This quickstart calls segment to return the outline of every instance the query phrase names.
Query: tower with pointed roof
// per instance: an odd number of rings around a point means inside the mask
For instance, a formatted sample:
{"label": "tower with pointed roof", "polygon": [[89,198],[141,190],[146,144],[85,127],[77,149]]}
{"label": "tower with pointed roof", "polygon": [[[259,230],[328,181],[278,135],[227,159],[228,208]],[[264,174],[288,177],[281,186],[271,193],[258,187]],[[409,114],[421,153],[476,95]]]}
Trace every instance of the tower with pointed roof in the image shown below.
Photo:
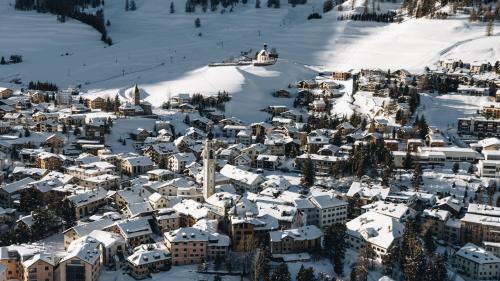
{"label": "tower with pointed roof", "polygon": [[209,137],[205,140],[204,148],[202,153],[203,161],[203,196],[205,200],[206,200],[215,193],[215,163],[216,159],[215,154],[215,150],[213,146],[213,140],[212,142],[211,132],[209,132]]}
{"label": "tower with pointed roof", "polygon": [[136,83],[134,90],[133,91],[134,105],[139,106],[140,104],[140,92]]}

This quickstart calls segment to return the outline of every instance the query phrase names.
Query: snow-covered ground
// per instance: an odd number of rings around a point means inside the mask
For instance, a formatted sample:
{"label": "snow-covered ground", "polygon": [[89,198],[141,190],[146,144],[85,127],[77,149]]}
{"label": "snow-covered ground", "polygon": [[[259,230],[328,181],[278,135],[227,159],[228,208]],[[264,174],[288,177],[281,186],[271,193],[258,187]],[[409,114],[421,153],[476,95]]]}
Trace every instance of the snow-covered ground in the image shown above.
{"label": "snow-covered ground", "polygon": [[[187,266],[173,266],[170,270],[165,272],[153,273],[150,280],[156,281],[165,280],[188,281],[209,280],[213,280],[214,275],[208,274],[196,273],[197,267],[189,265]],[[132,281],[136,280],[131,276],[119,270],[117,271],[105,271],[101,272],[99,279],[101,281]],[[240,276],[221,276],[223,281],[240,281]]]}
{"label": "snow-covered ground", "polygon": [[[202,12],[199,6],[195,14],[184,13],[185,0],[174,0],[177,13],[169,14],[170,1],[156,0],[136,0],[138,10],[125,12],[123,1],[107,1],[104,10],[105,18],[111,21],[108,31],[115,44],[109,47],[99,41],[100,35],[90,27],[73,20],[60,24],[53,15],[18,11],[13,8],[14,0],[0,1],[1,26],[0,24],[0,55],[23,54],[24,63],[0,67],[0,84],[5,84],[16,76],[25,82],[36,80],[55,82],[62,87],[81,84],[91,95],[117,95],[126,98],[126,90],[137,82],[143,91],[143,98],[157,107],[170,97],[183,92],[210,94],[225,90],[233,94],[233,101],[226,107],[228,116],[235,115],[246,121],[260,121],[266,114],[257,110],[272,104],[292,104],[291,100],[274,98],[269,94],[272,90],[283,88],[297,80],[314,77],[314,70],[345,70],[362,68],[405,69],[418,72],[442,57],[460,58],[466,61],[482,59],[496,60],[500,57],[499,34],[485,39],[485,23],[469,23],[464,16],[446,20],[411,19],[399,24],[388,24],[368,22],[336,21],[339,12],[335,10],[323,15],[323,19],[307,21],[307,15],[314,11],[321,12],[323,0],[311,0],[305,5],[299,5],[294,8],[283,2],[280,9],[267,8],[264,3],[261,9],[254,9],[254,0],[236,6],[233,12]],[[206,66],[209,62],[218,61],[251,49],[254,54],[264,43],[277,48],[281,58],[276,65],[264,68],[251,66],[210,68]],[[202,28],[195,28],[194,21],[199,16]],[[388,4],[382,10],[392,7]]]}
{"label": "snow-covered ground", "polygon": [[480,109],[492,100],[488,97],[483,97],[454,94],[436,95],[438,94],[427,94],[423,93],[421,96],[421,106],[418,111],[417,114],[425,116],[427,123],[442,129],[444,129],[456,126],[456,121],[458,117],[465,117],[474,115]]}

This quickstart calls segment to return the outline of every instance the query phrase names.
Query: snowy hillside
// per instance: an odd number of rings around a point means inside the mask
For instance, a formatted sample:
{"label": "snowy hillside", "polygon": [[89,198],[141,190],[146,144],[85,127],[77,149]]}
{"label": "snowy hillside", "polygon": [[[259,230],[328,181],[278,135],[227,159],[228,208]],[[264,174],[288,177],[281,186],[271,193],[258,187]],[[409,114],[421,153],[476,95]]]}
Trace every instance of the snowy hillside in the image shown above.
{"label": "snowy hillside", "polygon": [[[227,108],[228,115],[236,115],[248,121],[258,120],[266,115],[255,114],[256,110],[271,104],[282,104],[284,99],[275,100],[269,94],[272,90],[283,88],[299,79],[310,78],[316,70],[348,70],[354,68],[405,68],[412,71],[421,71],[442,57],[452,57],[467,60],[485,59],[496,60],[500,57],[499,35],[485,38],[485,23],[469,23],[464,16],[446,20],[411,19],[399,24],[390,24],[367,22],[337,21],[339,13],[336,9],[324,15],[322,19],[308,21],[307,16],[313,12],[322,12],[323,1],[311,0],[305,5],[292,6],[283,2],[280,9],[267,8],[263,2],[261,9],[255,9],[254,1],[236,6],[233,12],[202,12],[200,8],[193,14],[184,13],[185,0],[174,0],[176,13],[170,14],[170,0],[137,0],[137,10],[125,12],[123,1],[107,1],[104,10],[105,18],[111,22],[108,32],[115,44],[109,47],[99,41],[99,34],[90,27],[73,20],[60,24],[53,15],[16,11],[13,7],[13,0],[0,1],[0,12],[2,19],[0,43],[2,55],[23,54],[23,64],[0,67],[0,83],[5,83],[18,76],[25,82],[32,80],[52,81],[63,87],[80,84],[92,95],[114,95],[118,93],[126,99],[126,90],[137,82],[143,91],[143,97],[157,107],[170,96],[183,92],[213,94],[221,90],[229,91],[234,98]],[[205,67],[208,63],[239,55],[241,51],[257,51],[265,43],[278,49],[280,61],[272,67],[260,68],[251,66],[215,68]],[[198,17],[201,21],[201,28],[195,28],[194,21]],[[349,1],[344,4],[344,12],[349,9]]]}

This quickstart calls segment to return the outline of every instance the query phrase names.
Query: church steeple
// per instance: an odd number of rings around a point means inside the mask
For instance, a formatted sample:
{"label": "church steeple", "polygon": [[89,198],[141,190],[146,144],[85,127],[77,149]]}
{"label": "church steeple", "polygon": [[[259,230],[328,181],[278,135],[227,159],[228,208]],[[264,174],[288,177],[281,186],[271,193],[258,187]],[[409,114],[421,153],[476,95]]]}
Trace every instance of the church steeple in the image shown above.
{"label": "church steeple", "polygon": [[211,138],[205,140],[204,148],[202,153],[203,161],[203,196],[205,200],[207,199],[215,193],[215,160],[216,160],[214,147],[213,146],[213,142]]}
{"label": "church steeple", "polygon": [[134,90],[133,91],[134,105],[140,105],[140,92],[136,83]]}

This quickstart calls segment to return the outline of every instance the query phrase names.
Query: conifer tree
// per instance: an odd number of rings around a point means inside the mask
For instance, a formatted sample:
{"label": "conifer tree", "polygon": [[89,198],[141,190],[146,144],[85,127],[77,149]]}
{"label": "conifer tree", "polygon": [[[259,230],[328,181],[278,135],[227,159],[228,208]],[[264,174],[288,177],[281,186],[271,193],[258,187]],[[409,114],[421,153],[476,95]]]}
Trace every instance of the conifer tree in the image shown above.
{"label": "conifer tree", "polygon": [[0,60],[0,64],[3,65],[7,64],[6,63],[5,58],[2,56]]}
{"label": "conifer tree", "polygon": [[364,247],[359,251],[358,255],[358,259],[356,263],[356,267],[354,268],[356,281],[366,281],[368,280],[370,253],[371,246],[367,243],[366,243]]}
{"label": "conifer tree", "polygon": [[308,156],[304,161],[302,169],[302,183],[306,186],[310,187],[314,185],[315,179],[315,171],[312,159]]}
{"label": "conifer tree", "polygon": [[252,273],[251,271],[252,280],[256,281],[263,280],[268,280],[270,276],[270,264],[269,266],[270,260],[270,255],[269,251],[265,248],[261,248],[255,252],[253,261],[252,266]]}
{"label": "conifer tree", "polygon": [[288,269],[288,265],[286,263],[282,263],[278,265],[273,271],[270,278],[270,281],[291,281],[291,277],[290,273]]}
{"label": "conifer tree", "polygon": [[334,266],[335,272],[339,275],[343,275],[343,260],[345,256],[346,247],[347,245],[345,240],[346,238],[346,226],[341,223],[335,223],[327,228],[324,239],[325,245],[326,255],[331,259]]}
{"label": "conifer tree", "polygon": [[422,169],[420,163],[417,163],[415,166],[412,178],[412,186],[418,191],[419,188],[422,180],[422,173],[423,175]]}
{"label": "conifer tree", "polygon": [[119,108],[121,104],[120,100],[118,96],[119,95],[115,95],[114,104],[114,111],[115,113],[119,111]]}
{"label": "conifer tree", "polygon": [[170,4],[170,12],[171,14],[175,13],[175,9],[174,4],[172,1]]}
{"label": "conifer tree", "polygon": [[67,229],[75,225],[76,219],[76,215],[74,205],[72,201],[66,198],[62,201],[62,205],[61,208],[62,210],[61,217],[64,223],[64,228]]}
{"label": "conifer tree", "polygon": [[411,152],[410,150],[407,150],[403,165],[404,167],[407,171],[410,170],[413,164],[413,162]]}
{"label": "conifer tree", "polygon": [[129,0],[125,0],[125,11],[129,11],[130,9]]}
{"label": "conifer tree", "polygon": [[323,12],[326,13],[332,10],[333,8],[333,1],[331,0],[325,0],[323,6]]}
{"label": "conifer tree", "polygon": [[305,269],[304,265],[301,265],[301,266],[298,273],[297,272],[296,281],[314,281],[315,279],[314,270],[312,267],[306,268]]}
{"label": "conifer tree", "polygon": [[402,271],[406,281],[420,281],[424,275],[425,267],[425,254],[421,243],[416,234],[413,221],[407,221],[403,235],[403,240],[401,244],[400,253],[400,259]]}
{"label": "conifer tree", "polygon": [[426,229],[423,239],[426,251],[430,254],[434,252],[436,248],[436,246],[433,238],[432,229],[431,227],[430,227]]}

